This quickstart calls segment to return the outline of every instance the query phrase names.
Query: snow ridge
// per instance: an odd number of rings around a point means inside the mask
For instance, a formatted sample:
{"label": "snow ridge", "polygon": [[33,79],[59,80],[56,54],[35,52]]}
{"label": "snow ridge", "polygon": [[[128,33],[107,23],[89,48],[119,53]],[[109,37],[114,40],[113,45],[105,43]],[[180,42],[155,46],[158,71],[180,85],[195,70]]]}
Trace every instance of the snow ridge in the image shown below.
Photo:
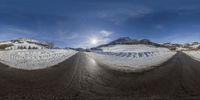
{"label": "snow ridge", "polygon": [[183,51],[183,52],[192,58],[198,61],[200,61],[200,51]]}
{"label": "snow ridge", "polygon": [[0,51],[0,62],[14,68],[20,69],[29,70],[43,69],[48,67],[53,66],[61,62],[62,62],[72,56],[78,52],[73,50],[67,49],[69,50],[59,49],[38,49],[36,50],[20,50],[4,51]]}
{"label": "snow ridge", "polygon": [[87,53],[87,54],[99,62],[99,63],[107,65],[112,69],[129,72],[138,72],[150,69],[153,67],[151,66],[157,66],[165,62],[171,58],[172,56],[176,54],[177,53],[169,50],[170,49],[164,48],[158,48],[153,46],[145,45],[116,45],[118,46],[113,46],[102,48],[100,48],[104,50],[102,51]]}

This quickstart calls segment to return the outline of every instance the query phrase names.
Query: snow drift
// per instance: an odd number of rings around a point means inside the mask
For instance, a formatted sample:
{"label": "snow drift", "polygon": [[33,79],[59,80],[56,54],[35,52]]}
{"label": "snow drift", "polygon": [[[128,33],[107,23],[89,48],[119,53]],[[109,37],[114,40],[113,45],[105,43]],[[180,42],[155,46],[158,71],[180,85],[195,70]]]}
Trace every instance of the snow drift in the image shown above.
{"label": "snow drift", "polygon": [[153,67],[151,66],[157,66],[165,62],[169,59],[174,55],[177,53],[175,52],[173,52],[166,48],[157,47],[149,45],[144,45],[138,44],[140,45],[113,45],[105,47],[101,47],[102,51],[93,52],[91,53],[87,53],[88,55],[92,57],[96,60],[101,64],[104,64],[113,69],[122,71],[131,72],[138,72],[150,69]]}
{"label": "snow drift", "polygon": [[65,60],[77,53],[76,51],[72,50],[64,50],[58,49],[60,50],[52,49],[40,49],[35,50],[18,50],[4,51],[0,51],[0,62],[14,68],[20,69],[31,70],[41,69],[56,65],[57,64],[64,61]]}
{"label": "snow drift", "polygon": [[184,51],[184,53],[188,55],[192,58],[198,61],[200,61],[200,51]]}

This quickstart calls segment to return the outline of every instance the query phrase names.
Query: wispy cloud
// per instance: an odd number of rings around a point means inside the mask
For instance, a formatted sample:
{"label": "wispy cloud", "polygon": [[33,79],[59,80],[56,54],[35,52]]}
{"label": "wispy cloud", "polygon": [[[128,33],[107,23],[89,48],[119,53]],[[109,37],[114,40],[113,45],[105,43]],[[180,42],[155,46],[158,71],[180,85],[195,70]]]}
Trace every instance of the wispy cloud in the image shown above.
{"label": "wispy cloud", "polygon": [[14,39],[22,37],[35,37],[33,36],[38,35],[33,32],[33,31],[22,28],[14,27],[16,26],[6,25],[1,25],[0,34],[0,38],[1,40],[5,40]]}
{"label": "wispy cloud", "polygon": [[[115,10],[111,9],[110,10],[108,9],[102,11],[98,14],[100,18],[106,19],[116,24],[120,24],[127,20],[127,19],[132,18],[137,18],[143,16],[152,12],[152,9],[148,7],[144,6],[134,6],[132,5],[130,6],[126,4],[127,5],[122,5],[118,7],[115,7]],[[122,7],[125,6],[127,7]]]}
{"label": "wispy cloud", "polygon": [[105,30],[101,30],[99,33],[104,37],[108,37],[112,35],[113,33],[113,32]]}
{"label": "wispy cloud", "polygon": [[[86,34],[88,35],[84,34],[84,36],[80,35],[81,34],[83,33],[79,33],[79,36],[78,38],[80,42],[73,46],[74,47],[78,47],[89,48],[94,47],[99,45],[108,43],[111,39],[111,38],[114,34],[114,32],[106,30],[98,30],[93,32]],[[92,41],[95,40],[96,42],[96,44],[93,44]]]}
{"label": "wispy cloud", "polygon": [[178,43],[184,44],[185,43],[196,42],[200,42],[200,33],[191,33],[189,34],[176,34],[170,35],[166,37],[160,38],[160,42],[164,42],[163,43],[165,42]]}

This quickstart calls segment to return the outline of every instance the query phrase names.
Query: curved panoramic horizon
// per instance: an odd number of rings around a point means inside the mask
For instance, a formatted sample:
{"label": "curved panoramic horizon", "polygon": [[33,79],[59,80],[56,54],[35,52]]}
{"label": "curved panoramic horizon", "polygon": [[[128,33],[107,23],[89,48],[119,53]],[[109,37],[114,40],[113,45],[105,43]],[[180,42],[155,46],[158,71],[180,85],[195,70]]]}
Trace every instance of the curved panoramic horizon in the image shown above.
{"label": "curved panoramic horizon", "polygon": [[25,37],[54,42],[56,47],[81,47],[88,48],[107,43],[111,41],[120,37],[128,37],[136,39],[149,39],[155,42],[162,43],[168,42],[177,43],[186,43],[191,42],[200,41],[200,26],[199,22],[200,12],[200,1],[196,0],[170,0],[166,1],[160,0],[153,0],[149,1],[143,0],[136,1],[130,0],[123,1],[119,0],[86,0],[82,1],[74,0],[29,0],[0,0],[0,40],[4,40],[20,38]]}
{"label": "curved panoramic horizon", "polygon": [[5,100],[139,100],[154,100],[187,100],[194,99],[200,100],[200,6],[200,0],[0,0],[0,99]]}

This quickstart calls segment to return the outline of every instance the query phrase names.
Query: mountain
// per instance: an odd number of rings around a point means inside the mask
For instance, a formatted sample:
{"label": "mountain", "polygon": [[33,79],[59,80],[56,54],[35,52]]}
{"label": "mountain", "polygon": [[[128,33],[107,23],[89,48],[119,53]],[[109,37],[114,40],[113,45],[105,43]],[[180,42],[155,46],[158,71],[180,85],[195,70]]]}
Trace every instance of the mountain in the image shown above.
{"label": "mountain", "polygon": [[165,43],[162,45],[169,48],[173,48],[173,49],[178,51],[189,50],[199,50],[200,48],[200,43],[198,42],[192,42],[192,43],[178,44],[169,43]]}
{"label": "mountain", "polygon": [[[140,40],[136,39],[132,39],[128,37],[123,37],[119,38],[115,40],[110,42],[111,43],[101,45],[90,49],[93,50],[102,50],[102,48],[113,46],[116,46],[116,48],[118,44],[118,46],[121,45],[120,47],[125,47],[122,45],[126,45],[127,47],[131,45],[131,46],[133,45],[143,45],[150,46],[159,47],[163,47],[167,48],[171,50],[181,51],[186,50],[200,50],[200,43],[198,42],[186,43],[186,44],[170,43],[171,42],[167,43],[161,44],[153,42],[147,39],[142,39]],[[134,48],[138,47],[139,48],[138,46],[134,47]]]}
{"label": "mountain", "polygon": [[118,44],[123,45],[129,45],[140,44],[151,45],[159,47],[163,47],[163,45],[156,43],[153,42],[147,39],[138,40],[136,39],[132,39],[128,37],[122,37],[120,38],[119,38],[107,44],[104,44],[94,48],[93,49],[97,48],[104,47],[111,45],[120,45]]}
{"label": "mountain", "polygon": [[[128,37],[124,37],[120,38],[109,43],[110,45],[121,44],[127,44],[133,42],[132,39],[131,39]],[[139,42],[137,40],[134,42]]]}
{"label": "mountain", "polygon": [[189,46],[194,49],[200,49],[200,43],[198,42],[194,42],[189,45]]}
{"label": "mountain", "polygon": [[36,40],[29,38],[19,38],[17,39],[5,41],[1,41],[0,44],[0,49],[3,50],[10,50],[25,49],[46,49],[51,48],[53,47],[53,43],[42,41]]}

